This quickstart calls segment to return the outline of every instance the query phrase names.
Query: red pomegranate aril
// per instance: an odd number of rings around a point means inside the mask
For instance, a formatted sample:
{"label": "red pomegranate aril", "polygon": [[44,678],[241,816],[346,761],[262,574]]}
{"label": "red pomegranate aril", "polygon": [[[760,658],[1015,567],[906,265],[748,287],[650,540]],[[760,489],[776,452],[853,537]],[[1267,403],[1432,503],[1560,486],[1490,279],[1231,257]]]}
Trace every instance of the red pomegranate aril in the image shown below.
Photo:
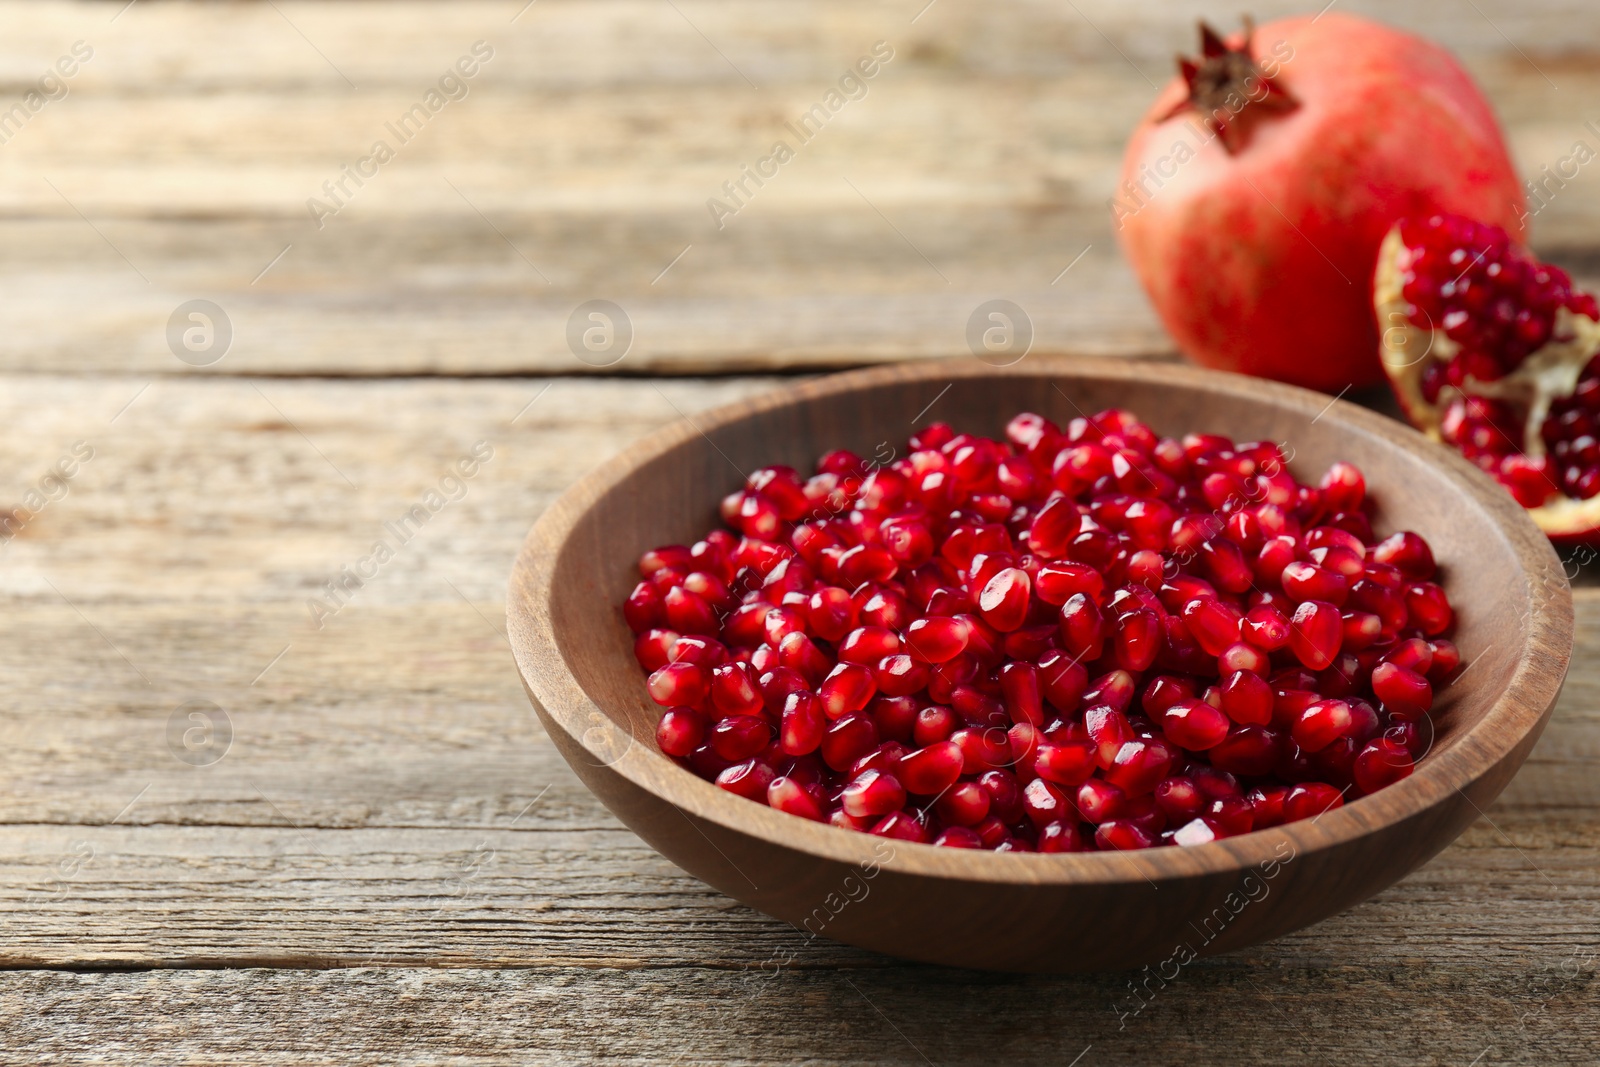
{"label": "red pomegranate aril", "polygon": [[1038,661],[1039,678],[1043,695],[1055,710],[1063,714],[1070,714],[1078,710],[1085,695],[1088,682],[1087,671],[1076,659],[1060,652],[1050,652]]}
{"label": "red pomegranate aril", "polygon": [[1270,684],[1256,673],[1240,670],[1224,677],[1219,688],[1221,709],[1234,722],[1246,725],[1265,725],[1271,722],[1274,697]]}
{"label": "red pomegranate aril", "polygon": [[639,635],[634,644],[634,651],[636,659],[644,670],[652,674],[670,661],[670,651],[680,637],[676,632],[663,629],[650,629]]}
{"label": "red pomegranate aril", "polygon": [[856,609],[848,592],[842,588],[829,586],[817,590],[810,595],[806,609],[806,615],[812,633],[825,640],[834,641],[840,640],[856,626]]}
{"label": "red pomegranate aril", "polygon": [[1349,733],[1354,722],[1351,706],[1342,700],[1319,700],[1307,707],[1291,728],[1291,736],[1299,747],[1308,752],[1316,752]]}
{"label": "red pomegranate aril", "polygon": [[788,777],[776,777],[767,785],[766,800],[769,806],[784,812],[814,821],[823,821],[825,816],[822,806],[818,803],[815,797],[799,783]]}
{"label": "red pomegranate aril", "polygon": [[1363,794],[1370,794],[1388,786],[1410,775],[1415,767],[1411,752],[1402,744],[1384,737],[1379,737],[1367,742],[1356,757],[1353,768],[1353,778],[1356,786]]}
{"label": "red pomegranate aril", "polygon": [[981,617],[998,631],[1008,632],[1018,629],[1026,618],[1031,598],[1031,580],[1026,572],[1018,568],[1011,567],[1000,570],[988,579],[977,599],[977,604]]}
{"label": "red pomegranate aril", "polygon": [[950,741],[958,746],[963,756],[963,774],[971,775],[1008,766],[1011,761],[1009,736],[1005,730],[997,727],[984,728],[964,727],[952,734]]}
{"label": "red pomegranate aril", "polygon": [[953,618],[930,616],[912,622],[906,631],[906,643],[912,656],[926,663],[943,663],[960,654],[966,647],[968,640],[967,628]]}
{"label": "red pomegranate aril", "polygon": [[[902,757],[899,762],[898,778],[908,792],[925,796],[939,795],[954,786],[963,772],[965,759],[961,747],[954,742],[946,740],[936,742]],[[984,805],[985,813],[988,806],[986,798]]]}
{"label": "red pomegranate aril", "polygon": [[1348,581],[1344,575],[1313,563],[1296,561],[1285,567],[1281,576],[1282,585],[1285,592],[1296,601],[1326,601],[1338,606],[1344,603],[1348,595]]}
{"label": "red pomegranate aril", "polygon": [[1088,847],[1080,827],[1075,823],[1058,821],[1046,824],[1038,829],[1038,845],[1037,850],[1041,853],[1059,853],[1084,851]]}
{"label": "red pomegranate aril", "polygon": [[728,767],[716,775],[715,783],[718,787],[748,799],[765,801],[768,788],[776,776],[774,770],[764,762],[751,758]]}
{"label": "red pomegranate aril", "polygon": [[1191,699],[1179,701],[1167,709],[1161,720],[1162,729],[1169,740],[1190,751],[1203,751],[1214,747],[1227,737],[1229,730],[1229,717],[1205,702]]}
{"label": "red pomegranate aril", "polygon": [[1453,612],[1443,591],[1438,585],[1429,581],[1410,585],[1405,592],[1405,603],[1411,621],[1428,637],[1437,636],[1449,628],[1453,620]]}
{"label": "red pomegranate aril", "polygon": [[657,742],[662,752],[670,756],[681,758],[687,757],[704,741],[708,724],[705,716],[689,707],[671,707],[664,713],[658,723],[656,733]]}
{"label": "red pomegranate aril", "polygon": [[1364,475],[1350,464],[1334,464],[1317,488],[1296,483],[1278,446],[1195,434],[1163,441],[1132,417],[1117,411],[1073,419],[1064,430],[1035,415],[1014,418],[1001,442],[934,425],[918,430],[904,458],[870,471],[853,453],[830,453],[809,478],[786,467],[763,467],[722,504],[729,530],[645,554],[623,609],[652,698],[665,705],[656,725],[660,750],[719,787],[815,822],[943,847],[1052,852],[1200,843],[1320,814],[1353,788],[1360,797],[1404,777],[1432,740],[1431,691],[1460,668],[1460,652],[1443,636],[1454,621],[1425,541],[1413,533],[1373,538]]}
{"label": "red pomegranate aril", "polygon": [[828,724],[820,700],[810,692],[802,691],[791,693],[786,697],[781,716],[780,745],[785,754],[792,756],[800,756],[815,752],[821,743]]}
{"label": "red pomegranate aril", "polygon": [[1213,597],[1193,600],[1184,606],[1182,614],[1191,636],[1208,655],[1217,656],[1240,640],[1242,617],[1235,607]]}
{"label": "red pomegranate aril", "polygon": [[1059,615],[1059,628],[1064,649],[1071,657],[1092,660],[1099,658],[1107,632],[1106,620],[1101,610],[1087,593],[1075,593],[1061,607]]}
{"label": "red pomegranate aril", "polygon": [[667,664],[656,671],[649,677],[648,688],[651,698],[658,704],[669,707],[699,705],[706,697],[709,690],[709,679],[706,671],[698,665],[690,662],[677,662]]}
{"label": "red pomegranate aril", "polygon": [[1089,779],[1096,769],[1096,745],[1087,741],[1062,743],[1044,743],[1037,746],[1033,758],[1033,770],[1042,778],[1062,786],[1077,786]]}
{"label": "red pomegranate aril", "polygon": [[802,633],[792,633],[783,638],[777,650],[779,664],[801,675],[811,684],[819,684],[836,664],[813,643],[809,637]]}
{"label": "red pomegranate aril", "polygon": [[947,740],[962,724],[961,718],[950,707],[938,704],[925,706],[918,711],[912,734],[913,742],[921,747]]}
{"label": "red pomegranate aril", "polygon": [[1182,824],[1197,815],[1207,801],[1193,780],[1183,775],[1164,779],[1153,789],[1152,797],[1166,815],[1170,824]]}
{"label": "red pomegranate aril", "polygon": [[1309,782],[1299,784],[1290,789],[1283,800],[1283,812],[1285,821],[1289,822],[1319,817],[1326,812],[1343,805],[1343,796],[1340,790],[1326,783]]}
{"label": "red pomegranate aril", "polygon": [[1382,662],[1372,670],[1371,688],[1390,715],[1403,720],[1415,720],[1431,710],[1433,701],[1433,688],[1426,677],[1393,662]]}
{"label": "red pomegranate aril", "polygon": [[956,848],[981,849],[985,847],[981,837],[974,831],[968,828],[960,826],[951,826],[941,831],[931,842],[934,846]]}
{"label": "red pomegranate aril", "polygon": [[1094,834],[1095,843],[1101,850],[1130,850],[1148,848],[1154,843],[1155,836],[1131,822],[1113,820],[1099,825]]}
{"label": "red pomegranate aril", "polygon": [[929,839],[926,826],[914,816],[904,811],[898,811],[886,815],[871,827],[869,832],[875,835],[910,842],[926,843]]}
{"label": "red pomegranate aril", "polygon": [[836,720],[864,708],[876,693],[877,687],[871,670],[857,663],[839,663],[825,678],[817,692],[827,717]]}
{"label": "red pomegranate aril", "polygon": [[718,756],[731,762],[737,762],[751,758],[763,752],[771,742],[771,730],[764,718],[747,715],[737,715],[722,720],[712,727],[709,737],[709,743]]}
{"label": "red pomegranate aril", "polygon": [[910,695],[898,696],[880,695],[870,702],[866,709],[878,729],[881,738],[909,744],[913,739],[916,721],[921,705],[919,698]]}
{"label": "red pomegranate aril", "polygon": [[824,762],[835,771],[846,771],[858,760],[877,747],[879,740],[876,728],[870,717],[858,713],[850,715],[833,723],[826,731],[820,743],[820,749]]}
{"label": "red pomegranate aril", "polygon": [[1215,767],[1230,773],[1255,777],[1269,774],[1276,765],[1280,752],[1280,736],[1263,726],[1253,725],[1234,726],[1225,739],[1209,750],[1207,755]]}
{"label": "red pomegranate aril", "polygon": [[1129,613],[1118,620],[1114,643],[1114,656],[1119,667],[1127,672],[1141,672],[1148,669],[1155,661],[1163,645],[1163,627],[1157,615],[1151,611],[1141,609]]}
{"label": "red pomegranate aril", "polygon": [[710,687],[711,704],[723,715],[754,716],[762,713],[764,706],[763,697],[758,687],[755,673],[749,665],[744,663],[731,663],[715,668],[712,672]]}
{"label": "red pomegranate aril", "polygon": [[1343,621],[1337,607],[1325,601],[1310,600],[1303,603],[1296,609],[1290,624],[1288,646],[1300,662],[1313,670],[1324,670],[1333,660],[1341,648],[1343,633]]}
{"label": "red pomegranate aril", "polygon": [[1038,668],[1034,664],[1024,661],[1006,663],[997,672],[1005,710],[1013,722],[1042,726],[1045,722],[1043,698]]}
{"label": "red pomegranate aril", "polygon": [[1065,790],[1043,778],[1036,778],[1023,788],[1020,795],[1020,808],[1036,828],[1057,821],[1076,821],[1078,812]]}
{"label": "red pomegranate aril", "polygon": [[1291,623],[1283,614],[1269,606],[1254,606],[1246,612],[1240,626],[1240,635],[1246,642],[1269,653],[1282,648],[1289,642]]}
{"label": "red pomegranate aril", "polygon": [[1436,565],[1431,550],[1426,541],[1413,531],[1401,531],[1381,541],[1370,550],[1371,558],[1377,562],[1394,567],[1407,577],[1419,581],[1426,581],[1434,576]]}
{"label": "red pomegranate aril", "polygon": [[906,798],[906,792],[899,781],[892,775],[875,770],[869,770],[852,780],[846,785],[840,797],[841,805],[846,813],[856,817],[883,816],[900,809]]}

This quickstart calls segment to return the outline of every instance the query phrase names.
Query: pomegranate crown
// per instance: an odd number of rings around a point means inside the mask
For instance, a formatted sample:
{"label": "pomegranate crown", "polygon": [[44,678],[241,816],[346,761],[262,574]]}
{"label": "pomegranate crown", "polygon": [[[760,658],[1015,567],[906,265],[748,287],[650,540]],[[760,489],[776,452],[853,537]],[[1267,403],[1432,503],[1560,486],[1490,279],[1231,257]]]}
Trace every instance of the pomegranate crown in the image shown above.
{"label": "pomegranate crown", "polygon": [[1231,156],[1244,146],[1245,134],[1240,118],[1251,103],[1261,109],[1279,111],[1291,110],[1298,103],[1262,69],[1250,50],[1255,26],[1250,16],[1243,16],[1242,44],[1237,48],[1230,48],[1224,38],[1204,21],[1200,21],[1201,57],[1195,60],[1180,54],[1177,58],[1178,69],[1188,89],[1188,95],[1163,117],[1163,122],[1190,108],[1200,111],[1207,124]]}

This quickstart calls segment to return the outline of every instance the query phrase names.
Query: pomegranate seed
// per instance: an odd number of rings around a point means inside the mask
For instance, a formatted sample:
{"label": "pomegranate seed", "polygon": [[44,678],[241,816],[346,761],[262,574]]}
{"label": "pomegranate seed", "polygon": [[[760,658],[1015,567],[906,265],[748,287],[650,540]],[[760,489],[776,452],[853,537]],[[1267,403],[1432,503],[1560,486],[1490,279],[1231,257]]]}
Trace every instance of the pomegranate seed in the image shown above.
{"label": "pomegranate seed", "polygon": [[1343,796],[1339,789],[1325,783],[1309,782],[1296,785],[1288,791],[1283,800],[1283,813],[1285,822],[1317,817],[1343,804]]}
{"label": "pomegranate seed", "polygon": [[709,679],[704,669],[695,663],[687,662],[675,662],[663,666],[650,676],[648,687],[651,698],[658,704],[665,706],[693,706],[705,699],[709,690]]}
{"label": "pomegranate seed", "polygon": [[1306,751],[1315,753],[1351,731],[1354,721],[1350,705],[1342,700],[1319,700],[1306,707],[1292,727],[1291,734],[1296,744]]}
{"label": "pomegranate seed", "polygon": [[1088,780],[1096,768],[1095,756],[1096,746],[1087,740],[1062,744],[1048,743],[1038,745],[1033,761],[1033,770],[1042,778],[1062,786],[1077,786]]}
{"label": "pomegranate seed", "polygon": [[978,608],[983,619],[998,631],[1007,632],[1019,629],[1027,615],[1031,594],[1031,581],[1025,571],[1014,567],[1001,570],[988,580],[978,598]]}
{"label": "pomegranate seed", "polygon": [[934,806],[938,816],[946,824],[975,827],[987,817],[991,806],[990,793],[976,781],[964,780],[957,782],[942,792]]}
{"label": "pomegranate seed", "polygon": [[1324,601],[1311,600],[1303,603],[1296,609],[1290,625],[1288,645],[1300,662],[1314,670],[1322,670],[1331,663],[1340,650],[1343,634],[1343,621],[1336,606]]}
{"label": "pomegranate seed", "polygon": [[767,785],[766,800],[769,806],[784,812],[814,821],[824,821],[824,811],[816,799],[799,783],[788,777],[776,777]]}
{"label": "pomegranate seed", "polygon": [[1377,738],[1366,743],[1355,759],[1353,770],[1353,776],[1356,787],[1363,793],[1370,794],[1410,775],[1415,767],[1411,752],[1404,745],[1386,738]]}
{"label": "pomegranate seed", "polygon": [[666,755],[682,758],[686,757],[703,742],[707,731],[707,722],[704,716],[692,708],[684,707],[673,707],[666,711],[658,723],[656,734],[658,745]]}
{"label": "pomegranate seed", "polygon": [[765,719],[756,716],[738,715],[721,720],[710,730],[709,743],[712,749],[719,757],[730,762],[739,762],[753,757],[763,752],[771,742],[771,730]]}
{"label": "pomegranate seed", "polygon": [[1107,630],[1103,613],[1087,593],[1072,594],[1060,609],[1060,631],[1063,645],[1069,656],[1091,660],[1099,658]]}
{"label": "pomegranate seed", "polygon": [[[852,452],[828,453],[809,477],[785,466],[762,467],[722,503],[723,528],[694,543],[651,550],[639,559],[640,578],[620,605],[652,698],[664,706],[656,728],[659,750],[723,789],[816,822],[944,847],[1051,852],[1198,844],[1317,814],[1405,777],[1432,741],[1432,691],[1460,669],[1460,651],[1444,636],[1455,621],[1426,541],[1412,532],[1374,538],[1365,479],[1351,464],[1335,463],[1315,488],[1298,484],[1278,446],[1197,434],[1162,440],[1131,416],[1111,410],[1056,426],[1034,414],[1013,418],[1003,440],[987,440],[938,423],[919,429],[899,459],[871,469]],[[1494,402],[1470,396],[1446,436],[1490,426]],[[1585,432],[1600,438],[1600,369],[1595,373],[1593,426],[1546,439],[1566,457]],[[1529,460],[1516,470],[1535,489],[1545,470]],[[1600,471],[1600,442],[1585,461]]]}
{"label": "pomegranate seed", "polygon": [[1043,853],[1055,853],[1084,851],[1088,847],[1081,829],[1076,823],[1062,822],[1052,822],[1040,827],[1038,833],[1038,852]]}
{"label": "pomegranate seed", "polygon": [[1215,747],[1228,736],[1229,720],[1222,712],[1204,702],[1190,699],[1179,701],[1167,709],[1161,720],[1162,727],[1169,740],[1190,751],[1201,751]]}
{"label": "pomegranate seed", "polygon": [[964,650],[968,641],[967,628],[953,618],[929,616],[913,621],[908,628],[906,638],[911,654],[924,663],[942,663],[954,658]]}
{"label": "pomegranate seed", "polygon": [[1371,554],[1373,560],[1394,567],[1407,577],[1421,581],[1433,578],[1436,568],[1434,557],[1426,541],[1413,532],[1404,531],[1390,536],[1373,547]]}
{"label": "pomegranate seed", "polygon": [[1385,711],[1401,720],[1413,720],[1419,718],[1431,709],[1433,701],[1433,688],[1426,677],[1393,662],[1385,662],[1377,665],[1372,671],[1371,686],[1374,693],[1382,703]]}
{"label": "pomegranate seed", "polygon": [[1149,610],[1138,610],[1129,613],[1118,620],[1114,649],[1115,658],[1119,667],[1128,672],[1141,672],[1149,668],[1154,662],[1163,645],[1163,627],[1157,615]]}
{"label": "pomegranate seed", "polygon": [[[954,742],[946,740],[933,743],[901,758],[898,775],[906,790],[917,795],[938,795],[951,788],[963,772],[965,760],[962,748]],[[988,803],[986,797],[983,807],[987,811]]]}
{"label": "pomegranate seed", "polygon": [[780,746],[785,754],[793,756],[806,755],[817,750],[821,743],[828,724],[820,701],[814,694],[803,691],[788,694],[781,715]]}
{"label": "pomegranate seed", "polygon": [[1240,627],[1240,633],[1244,640],[1256,647],[1268,652],[1276,651],[1288,643],[1290,635],[1290,622],[1279,612],[1270,606],[1257,606],[1251,608],[1245,615]]}
{"label": "pomegranate seed", "polygon": [[762,761],[751,758],[725,768],[715,776],[715,783],[718,787],[748,799],[765,801],[768,788],[776,776],[772,768]]}
{"label": "pomegranate seed", "polygon": [[1242,618],[1237,609],[1214,597],[1194,600],[1184,606],[1183,617],[1191,635],[1199,645],[1208,655],[1217,656],[1234,644],[1240,641]]}
{"label": "pomegranate seed", "polygon": [[1154,836],[1133,823],[1113,820],[1099,825],[1095,832],[1094,838],[1097,846],[1103,850],[1130,850],[1150,847],[1154,842]]}
{"label": "pomegranate seed", "polygon": [[894,776],[874,770],[868,770],[848,783],[841,794],[841,805],[847,813],[855,817],[882,816],[899,810],[906,800],[906,791]]}

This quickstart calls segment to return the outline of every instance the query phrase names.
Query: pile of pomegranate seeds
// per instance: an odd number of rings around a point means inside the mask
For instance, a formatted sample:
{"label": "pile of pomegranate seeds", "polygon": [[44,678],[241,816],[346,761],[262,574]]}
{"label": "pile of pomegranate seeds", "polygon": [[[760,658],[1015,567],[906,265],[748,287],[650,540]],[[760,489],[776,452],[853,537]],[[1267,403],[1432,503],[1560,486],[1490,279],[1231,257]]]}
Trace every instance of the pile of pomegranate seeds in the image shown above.
{"label": "pile of pomegranate seeds", "polygon": [[848,451],[825,454],[809,479],[784,466],[761,469],[721,505],[726,525],[693,545],[655,548],[638,561],[643,579],[622,605],[653,700],[666,708],[656,734],[661,751],[723,789],[798,816],[890,837],[955,847],[1051,852],[1197,844],[1316,815],[1408,776],[1431,740],[1433,690],[1459,666],[1450,610],[1427,542],[1409,531],[1376,541],[1365,513],[1362,473],[1340,462],[1316,488],[1297,483],[1277,446],[1203,434],[1163,440],[1127,413],[1111,410],[1058,427],[1034,413],[1015,416],[1001,442],[931,424],[910,438],[908,456],[874,469]]}
{"label": "pile of pomegranate seeds", "polygon": [[1448,359],[1430,359],[1423,368],[1419,386],[1425,403],[1438,407],[1440,436],[1499,479],[1525,507],[1537,508],[1559,495],[1582,500],[1600,495],[1600,358],[1581,351],[1571,379],[1541,370],[1514,387],[1499,384],[1549,343],[1564,341],[1560,311],[1566,313],[1569,335],[1574,316],[1600,321],[1600,304],[1592,294],[1576,290],[1563,269],[1537,261],[1501,228],[1451,214],[1404,220],[1399,231],[1406,252],[1400,279],[1412,326],[1441,333],[1457,346]]}

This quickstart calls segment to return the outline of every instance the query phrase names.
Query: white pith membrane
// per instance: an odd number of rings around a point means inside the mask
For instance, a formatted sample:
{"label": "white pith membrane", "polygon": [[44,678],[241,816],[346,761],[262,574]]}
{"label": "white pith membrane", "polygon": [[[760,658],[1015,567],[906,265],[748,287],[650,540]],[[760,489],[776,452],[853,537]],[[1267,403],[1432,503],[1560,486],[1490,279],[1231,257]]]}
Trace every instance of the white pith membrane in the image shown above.
{"label": "white pith membrane", "polygon": [[[1429,363],[1447,363],[1457,355],[1460,347],[1440,329],[1425,330],[1410,322],[1411,305],[1402,294],[1402,276],[1411,258],[1397,222],[1381,244],[1374,281],[1374,303],[1380,335],[1380,359],[1402,407],[1410,421],[1433,440],[1443,442],[1441,414],[1455,397],[1466,395],[1496,400],[1513,406],[1523,420],[1523,453],[1531,458],[1543,458],[1546,450],[1541,431],[1553,399],[1573,394],[1589,362],[1600,352],[1600,322],[1558,307],[1550,340],[1502,378],[1486,383],[1468,375],[1461,387],[1442,385],[1437,402],[1429,403],[1422,391],[1421,382]],[[1540,529],[1553,538],[1600,533],[1600,495],[1582,500],[1557,493],[1539,507],[1526,509]]]}

